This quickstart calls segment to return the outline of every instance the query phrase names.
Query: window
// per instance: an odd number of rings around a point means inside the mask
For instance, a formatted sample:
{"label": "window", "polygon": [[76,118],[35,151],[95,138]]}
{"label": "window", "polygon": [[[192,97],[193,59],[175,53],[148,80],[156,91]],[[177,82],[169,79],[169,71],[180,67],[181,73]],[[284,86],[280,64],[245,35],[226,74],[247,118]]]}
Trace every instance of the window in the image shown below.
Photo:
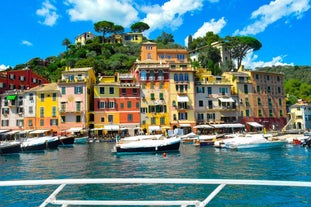
{"label": "window", "polygon": [[258,116],[261,117],[262,117],[262,110],[258,110]]}
{"label": "window", "polygon": [[106,108],[106,102],[104,102],[98,101],[98,107],[99,109],[103,109]]}
{"label": "window", "polygon": [[2,120],[1,122],[2,126],[9,126],[9,120]]}
{"label": "window", "polygon": [[108,115],[108,121],[109,123],[113,123],[113,115]]}
{"label": "window", "polygon": [[203,100],[199,100],[199,107],[203,107],[204,105],[203,104]]}
{"label": "window", "polygon": [[56,117],[56,106],[53,106],[52,109],[52,117]]}
{"label": "window", "polygon": [[24,125],[24,120],[16,120],[16,126],[23,127]]}
{"label": "window", "polygon": [[250,106],[249,99],[247,98],[245,98],[245,104],[246,106]]}
{"label": "window", "polygon": [[124,109],[124,103],[120,103],[120,108],[123,109]]}
{"label": "window", "polygon": [[244,93],[247,94],[248,94],[248,85],[246,84],[244,84]]}
{"label": "window", "polygon": [[175,82],[178,81],[178,74],[174,74],[174,80]]}
{"label": "window", "polygon": [[44,118],[44,107],[40,107],[40,118]]}
{"label": "window", "polygon": [[157,118],[153,117],[151,119],[151,124],[154,125],[156,124],[156,119]]}
{"label": "window", "polygon": [[76,111],[80,112],[81,110],[81,101],[76,101]]}
{"label": "window", "polygon": [[76,117],[76,122],[79,122],[77,123],[81,122],[81,117],[82,116],[78,115]]}
{"label": "window", "polygon": [[178,119],[181,120],[187,120],[187,112],[182,112],[178,113]]}
{"label": "window", "polygon": [[56,119],[51,119],[50,122],[50,126],[57,126],[58,124],[58,120]]}
{"label": "window", "polygon": [[149,94],[151,95],[151,100],[155,100],[155,98],[154,93]]}
{"label": "window", "polygon": [[41,102],[44,102],[44,94],[40,94],[40,98]]}
{"label": "window", "polygon": [[105,122],[105,117],[102,117],[100,118],[101,122]]}
{"label": "window", "polygon": [[55,101],[56,101],[56,93],[53,93],[52,96],[52,100]]}
{"label": "window", "polygon": [[271,98],[268,98],[268,106],[271,107],[272,106],[272,102]]}
{"label": "window", "polygon": [[40,126],[44,126],[44,119],[40,119]]}
{"label": "window", "polygon": [[147,76],[146,71],[143,70],[142,72],[141,70],[140,79],[143,81],[147,80]]}
{"label": "window", "polygon": [[105,94],[105,87],[101,87],[99,88],[100,90],[100,94]]}
{"label": "window", "polygon": [[160,100],[164,100],[164,96],[163,93],[160,93],[159,96]]}
{"label": "window", "polygon": [[28,120],[28,126],[33,126],[33,120]]}
{"label": "window", "polygon": [[133,94],[136,95],[138,94],[138,90],[136,89],[137,88],[133,89]]}
{"label": "window", "polygon": [[257,93],[260,93],[260,86],[257,86]]}
{"label": "window", "polygon": [[28,109],[29,114],[32,114],[33,112],[33,106],[29,106]]}
{"label": "window", "polygon": [[67,111],[66,110],[66,102],[61,102],[61,109],[59,109],[63,112]]}
{"label": "window", "polygon": [[269,116],[272,117],[273,115],[273,110],[271,108],[269,111]]}
{"label": "window", "polygon": [[113,109],[115,108],[115,102],[111,101],[109,101],[108,104],[108,108]]}
{"label": "window", "polygon": [[283,117],[283,112],[284,111],[280,110],[280,117]]}
{"label": "window", "polygon": [[278,92],[280,95],[281,91],[281,88],[279,86],[278,88]]}
{"label": "window", "polygon": [[185,58],[184,54],[177,54],[177,59],[181,61],[183,61]]}
{"label": "window", "polygon": [[126,89],[124,88],[121,89],[121,94],[124,95],[126,95]]}
{"label": "window", "polygon": [[61,122],[64,123],[66,122],[66,116],[61,116]]}
{"label": "window", "polygon": [[160,120],[160,125],[164,125],[165,123],[165,117],[161,117]]}
{"label": "window", "polygon": [[250,111],[248,110],[245,111],[246,117],[249,117],[250,115]]}
{"label": "window", "polygon": [[138,108],[140,107],[139,102],[136,102],[136,109],[140,109]]}
{"label": "window", "polygon": [[109,94],[114,94],[114,87],[109,87]]}
{"label": "window", "polygon": [[257,74],[256,73],[255,77],[258,81],[259,78],[259,75]]}
{"label": "window", "polygon": [[271,87],[269,85],[267,88],[267,92],[270,93],[271,93]]}
{"label": "window", "polygon": [[258,105],[259,107],[262,103],[261,102],[261,98],[259,98],[257,99]]}
{"label": "window", "polygon": [[74,89],[74,94],[82,94],[83,92],[83,87],[81,86],[75,86]]}
{"label": "window", "polygon": [[279,98],[279,106],[282,106],[282,100],[283,99]]}
{"label": "window", "polygon": [[133,120],[133,115],[132,114],[128,114],[128,122],[132,122]]}
{"label": "window", "polygon": [[132,102],[131,101],[127,101],[127,108],[130,108],[128,109],[132,108]]}
{"label": "window", "polygon": [[148,56],[147,59],[152,59],[151,53],[148,53],[147,56]]}
{"label": "window", "polygon": [[62,94],[66,94],[66,87],[61,87],[61,92]]}

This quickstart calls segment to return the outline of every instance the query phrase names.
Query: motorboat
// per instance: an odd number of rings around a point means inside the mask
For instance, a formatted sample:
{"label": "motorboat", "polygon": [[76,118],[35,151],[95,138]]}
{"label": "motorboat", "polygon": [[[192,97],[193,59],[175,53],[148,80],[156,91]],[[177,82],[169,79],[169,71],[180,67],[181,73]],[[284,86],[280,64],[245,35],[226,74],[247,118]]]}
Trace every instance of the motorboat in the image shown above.
{"label": "motorboat", "polygon": [[198,140],[199,136],[196,134],[192,132],[181,136],[180,135],[181,141],[182,143],[191,144],[197,143],[195,142]]}
{"label": "motorboat", "polygon": [[222,140],[218,143],[215,143],[215,147],[225,148],[232,149],[249,149],[254,148],[258,149],[275,148],[280,148],[286,145],[288,141],[282,140],[274,140],[271,134],[246,134],[244,135],[237,135],[233,138]]}
{"label": "motorboat", "polygon": [[59,143],[58,137],[56,136],[49,135],[49,130],[35,130],[30,132],[29,131],[29,136],[25,138],[21,141],[21,150],[22,152],[35,151],[39,151],[47,149],[55,149],[58,147]]}
{"label": "motorboat", "polygon": [[126,154],[127,153],[155,153],[159,152],[178,151],[181,142],[181,138],[178,136],[166,137],[162,135],[139,135],[135,136],[123,138],[117,141],[114,147],[113,152]]}
{"label": "motorboat", "polygon": [[71,136],[62,136],[58,137],[58,146],[64,146],[73,145],[75,141],[75,137]]}
{"label": "motorboat", "polygon": [[4,154],[19,153],[21,150],[21,143],[18,141],[5,141],[0,143],[0,154]]}

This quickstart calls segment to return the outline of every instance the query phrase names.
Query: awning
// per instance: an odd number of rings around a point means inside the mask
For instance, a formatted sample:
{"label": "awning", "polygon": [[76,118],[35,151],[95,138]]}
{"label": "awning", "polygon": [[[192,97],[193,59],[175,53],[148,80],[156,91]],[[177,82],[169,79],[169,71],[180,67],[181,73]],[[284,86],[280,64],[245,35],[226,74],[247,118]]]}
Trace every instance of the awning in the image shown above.
{"label": "awning", "polygon": [[180,124],[180,127],[190,127],[192,125],[188,124]]}
{"label": "awning", "polygon": [[118,131],[119,129],[119,125],[105,125],[104,128],[104,130],[111,131]]}
{"label": "awning", "polygon": [[246,123],[254,127],[262,127],[264,126],[256,122],[248,122]]}
{"label": "awning", "polygon": [[235,102],[231,97],[229,98],[220,98],[218,99],[222,102]]}
{"label": "awning", "polygon": [[189,102],[189,100],[188,96],[177,96],[177,101],[180,102]]}
{"label": "awning", "polygon": [[17,133],[21,130],[14,130],[7,132],[3,133],[3,135],[12,135]]}
{"label": "awning", "polygon": [[16,99],[16,95],[9,95],[5,98],[7,98],[7,100],[15,100]]}
{"label": "awning", "polygon": [[48,131],[50,130],[34,130],[36,131],[32,131],[28,134],[38,134],[43,133]]}
{"label": "awning", "polygon": [[212,124],[212,126],[218,129],[221,128],[242,128],[246,126],[244,125],[239,123],[235,123],[233,124]]}
{"label": "awning", "polygon": [[3,133],[9,131],[9,130],[2,129],[4,130],[0,130],[0,133]]}
{"label": "awning", "polygon": [[199,125],[192,127],[195,128],[210,128],[208,129],[214,128],[212,126],[208,125]]}
{"label": "awning", "polygon": [[161,129],[161,127],[159,126],[150,126],[148,127],[149,131],[160,131]]}
{"label": "awning", "polygon": [[81,127],[72,127],[74,128],[70,128],[70,129],[66,131],[69,132],[74,132],[72,133],[77,132],[79,132],[84,129]]}

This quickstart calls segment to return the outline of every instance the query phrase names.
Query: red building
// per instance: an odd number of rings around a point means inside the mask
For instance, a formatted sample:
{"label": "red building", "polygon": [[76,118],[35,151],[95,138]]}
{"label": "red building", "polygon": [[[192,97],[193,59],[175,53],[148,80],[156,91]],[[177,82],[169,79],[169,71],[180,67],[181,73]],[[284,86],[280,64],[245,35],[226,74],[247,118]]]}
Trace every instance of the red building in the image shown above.
{"label": "red building", "polygon": [[20,90],[29,89],[42,84],[49,83],[49,81],[43,77],[35,73],[30,69],[28,68],[24,68],[26,69],[16,70],[8,70],[4,72],[1,73],[0,82],[0,93],[2,93],[6,91],[7,90],[13,90],[15,89]]}

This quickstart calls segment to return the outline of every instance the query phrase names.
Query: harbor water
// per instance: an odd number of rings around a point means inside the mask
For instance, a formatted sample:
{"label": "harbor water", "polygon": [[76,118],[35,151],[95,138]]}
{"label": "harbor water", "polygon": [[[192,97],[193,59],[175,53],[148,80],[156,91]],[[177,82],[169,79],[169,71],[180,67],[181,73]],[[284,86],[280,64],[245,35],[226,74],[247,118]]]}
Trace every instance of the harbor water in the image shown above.
{"label": "harbor water", "polygon": [[[306,149],[300,146],[288,145],[281,149],[257,150],[247,150],[241,151],[218,149],[211,147],[198,147],[187,144],[182,144],[179,152],[169,153],[165,156],[157,154],[116,155],[112,153],[113,143],[91,143],[37,153],[23,153],[12,155],[0,156],[0,171],[1,181],[14,180],[94,178],[162,178],[231,179],[273,180],[296,181],[311,181],[311,149]],[[218,185],[165,185],[161,184],[155,185],[135,185],[123,184],[105,185],[93,184],[84,186],[85,185],[66,186],[57,198],[61,199],[128,200],[151,200],[176,199],[180,200],[193,199],[204,200]],[[210,206],[311,206],[311,188],[299,187],[264,186],[228,186],[211,201]],[[25,207],[39,206],[58,186],[34,186],[0,187],[0,206]]]}

